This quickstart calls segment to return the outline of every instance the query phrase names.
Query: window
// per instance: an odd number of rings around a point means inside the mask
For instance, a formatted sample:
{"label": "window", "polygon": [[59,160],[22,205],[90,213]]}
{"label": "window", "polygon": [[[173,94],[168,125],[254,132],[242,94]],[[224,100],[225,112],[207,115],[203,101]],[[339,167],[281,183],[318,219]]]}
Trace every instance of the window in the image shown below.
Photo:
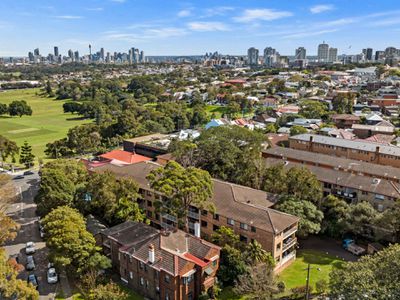
{"label": "window", "polygon": [[150,191],[146,191],[146,195],[148,196],[152,196],[152,192]]}
{"label": "window", "polygon": [[385,199],[384,195],[382,195],[376,194],[375,196],[375,200],[384,200]]}
{"label": "window", "polygon": [[132,257],[133,256],[129,256],[129,261],[131,264],[133,260]]}
{"label": "window", "polygon": [[213,225],[213,231],[215,231],[219,230],[219,226],[217,225]]}
{"label": "window", "polygon": [[118,252],[118,259],[120,262],[121,257],[120,252]]}
{"label": "window", "polygon": [[144,278],[142,277],[140,277],[140,285],[142,285],[143,287],[144,283]]}
{"label": "window", "polygon": [[215,260],[211,263],[213,263],[213,267],[216,267],[217,265],[217,260]]}
{"label": "window", "polygon": [[158,220],[159,222],[160,218],[160,215],[157,213],[155,217],[157,221]]}
{"label": "window", "polygon": [[218,214],[214,214],[213,217],[214,220],[219,220],[219,215]]}
{"label": "window", "polygon": [[251,225],[251,230],[252,232],[256,232],[256,227],[252,226]]}
{"label": "window", "polygon": [[233,226],[234,226],[235,222],[233,219],[228,218],[227,220],[227,224]]}
{"label": "window", "polygon": [[207,210],[202,210],[201,214],[204,216],[207,216],[208,213]]}
{"label": "window", "polygon": [[133,279],[133,272],[129,272],[129,275],[130,279]]}
{"label": "window", "polygon": [[187,298],[189,300],[193,300],[193,296],[192,292],[189,292]]}
{"label": "window", "polygon": [[207,227],[208,223],[207,225],[207,222],[202,220],[201,223],[202,228],[203,227]]}
{"label": "window", "polygon": [[246,236],[240,235],[240,241],[247,243],[247,239],[248,240]]}
{"label": "window", "polygon": [[248,225],[244,223],[240,223],[240,228],[244,230],[248,230]]}
{"label": "window", "polygon": [[368,192],[366,191],[362,191],[362,195],[368,195]]}
{"label": "window", "polygon": [[170,283],[170,276],[169,275],[165,275],[164,280],[166,283]]}
{"label": "window", "polygon": [[165,295],[165,300],[170,300],[169,294],[167,292]]}
{"label": "window", "polygon": [[152,207],[152,201],[148,200],[147,201],[147,205],[148,207]]}
{"label": "window", "polygon": [[142,269],[144,268],[144,263],[140,261],[139,264],[139,268]]}
{"label": "window", "polygon": [[149,281],[147,279],[146,281],[146,286],[147,290],[149,286]]}
{"label": "window", "polygon": [[147,217],[152,218],[153,214],[151,211],[147,211],[147,214],[146,212]]}

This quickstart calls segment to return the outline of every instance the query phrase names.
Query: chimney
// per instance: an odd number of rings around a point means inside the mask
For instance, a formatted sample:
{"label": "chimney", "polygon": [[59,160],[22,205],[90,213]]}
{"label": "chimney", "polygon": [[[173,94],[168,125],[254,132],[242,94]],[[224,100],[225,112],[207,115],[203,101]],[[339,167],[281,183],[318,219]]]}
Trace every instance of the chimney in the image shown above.
{"label": "chimney", "polygon": [[380,153],[380,147],[378,146],[377,145],[375,153],[375,157],[376,163],[379,163]]}
{"label": "chimney", "polygon": [[314,136],[310,135],[309,142],[309,148],[310,150],[308,151],[312,152],[313,150],[313,137]]}
{"label": "chimney", "polygon": [[155,249],[153,244],[150,244],[149,246],[148,259],[149,263],[153,264],[155,261]]}
{"label": "chimney", "polygon": [[195,235],[196,237],[200,238],[200,223],[196,222],[195,224],[194,222],[194,229]]}

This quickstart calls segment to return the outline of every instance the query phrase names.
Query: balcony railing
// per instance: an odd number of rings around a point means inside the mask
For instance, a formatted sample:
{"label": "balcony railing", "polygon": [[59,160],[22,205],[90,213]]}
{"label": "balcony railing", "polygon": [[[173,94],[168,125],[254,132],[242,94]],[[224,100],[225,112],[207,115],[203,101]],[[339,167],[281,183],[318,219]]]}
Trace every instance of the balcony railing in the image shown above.
{"label": "balcony railing", "polygon": [[293,251],[284,257],[283,256],[280,264],[281,264],[281,265],[292,259],[296,256],[296,251]]}
{"label": "balcony railing", "polygon": [[298,230],[296,226],[295,228],[293,228],[289,230],[288,231],[283,233],[283,239],[284,239],[292,235],[297,232],[297,231]]}
{"label": "balcony railing", "polygon": [[200,214],[195,212],[189,211],[188,212],[187,216],[194,219],[199,220],[200,218]]}
{"label": "balcony railing", "polygon": [[161,222],[161,227],[165,229],[172,230],[174,230],[176,227],[174,225],[165,223],[166,222]]}
{"label": "balcony railing", "polygon": [[297,243],[297,239],[295,238],[289,238],[288,241],[284,242],[283,243],[283,251],[284,251],[295,245]]}
{"label": "balcony railing", "polygon": [[177,222],[177,218],[176,217],[169,214],[162,214],[162,218],[176,223]]}
{"label": "balcony railing", "polygon": [[188,222],[188,225],[189,229],[195,230],[194,229],[194,223],[190,222]]}

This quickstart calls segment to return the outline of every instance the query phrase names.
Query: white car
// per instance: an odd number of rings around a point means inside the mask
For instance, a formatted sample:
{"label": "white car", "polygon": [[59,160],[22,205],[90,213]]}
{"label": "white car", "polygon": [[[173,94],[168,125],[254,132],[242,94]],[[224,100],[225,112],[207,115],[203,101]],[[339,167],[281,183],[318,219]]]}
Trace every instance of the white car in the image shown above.
{"label": "white car", "polygon": [[47,281],[49,284],[53,284],[58,282],[58,276],[56,272],[55,268],[49,268],[47,272]]}
{"label": "white car", "polygon": [[32,242],[27,242],[26,245],[25,252],[27,255],[34,254],[36,250],[35,248],[35,244]]}

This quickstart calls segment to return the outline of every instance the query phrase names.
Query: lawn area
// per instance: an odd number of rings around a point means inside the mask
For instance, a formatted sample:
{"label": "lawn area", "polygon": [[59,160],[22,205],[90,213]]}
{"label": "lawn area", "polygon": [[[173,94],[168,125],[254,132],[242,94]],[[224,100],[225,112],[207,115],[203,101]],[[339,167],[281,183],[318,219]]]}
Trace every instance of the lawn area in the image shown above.
{"label": "lawn area", "polygon": [[242,300],[246,299],[244,297],[235,295],[235,293],[233,292],[231,287],[225,287],[218,296],[217,299],[220,300]]}
{"label": "lawn area", "polygon": [[332,270],[336,268],[340,268],[344,263],[341,259],[327,254],[323,252],[308,250],[298,250],[296,261],[283,271],[279,276],[279,280],[284,282],[286,286],[286,290],[288,291],[292,288],[300,286],[304,286],[306,284],[307,270],[306,271],[308,263],[310,263],[312,268],[310,272],[310,285],[315,289],[315,283],[320,280],[325,279],[328,283],[329,279],[329,275]]}
{"label": "lawn area", "polygon": [[206,108],[206,112],[211,116],[213,114],[214,114],[216,119],[221,118],[224,113],[226,112],[227,108],[225,106],[213,105],[207,105]]}
{"label": "lawn area", "polygon": [[21,147],[25,140],[32,146],[33,154],[38,158],[45,158],[44,150],[46,144],[62,138],[66,136],[67,130],[81,124],[91,122],[90,120],[83,120],[79,119],[74,115],[68,114],[64,114],[62,106],[65,101],[44,97],[36,94],[41,91],[38,89],[27,89],[23,90],[13,90],[0,92],[0,103],[8,104],[15,100],[25,100],[32,108],[33,112],[32,116],[14,117],[4,116],[0,117],[0,134],[16,142]]}

